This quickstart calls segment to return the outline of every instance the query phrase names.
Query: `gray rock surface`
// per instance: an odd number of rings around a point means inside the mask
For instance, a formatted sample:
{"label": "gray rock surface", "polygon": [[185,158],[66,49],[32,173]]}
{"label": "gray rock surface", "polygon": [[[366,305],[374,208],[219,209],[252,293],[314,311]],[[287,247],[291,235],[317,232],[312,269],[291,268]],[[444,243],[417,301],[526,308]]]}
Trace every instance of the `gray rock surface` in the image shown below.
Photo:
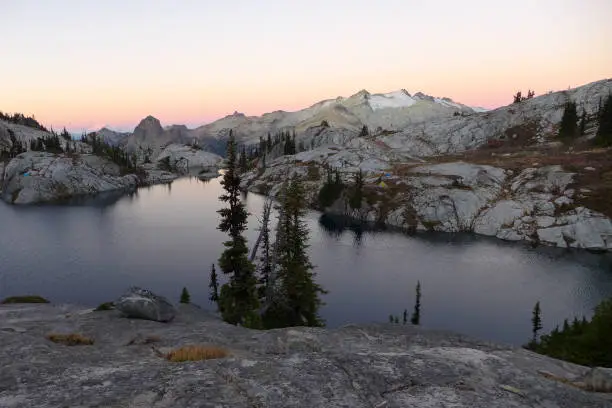
{"label": "gray rock surface", "polygon": [[126,316],[132,318],[137,318],[161,322],[168,322],[175,318],[176,313],[176,309],[172,303],[165,298],[142,288],[132,287],[118,299],[114,303],[114,307]]}
{"label": "gray rock surface", "polygon": [[[95,312],[77,306],[51,305],[0,305],[0,404],[3,408],[102,407],[303,407],[397,408],[401,407],[504,408],[603,408],[612,406],[610,394],[592,393],[564,382],[582,382],[590,369],[535,354],[525,350],[487,343],[451,333],[433,331],[407,325],[376,324],[359,326],[350,325],[337,329],[294,328],[265,331],[254,331],[225,324],[216,317],[191,305],[181,305],[177,316],[170,324],[122,318],[118,311]],[[178,347],[195,344],[220,346],[231,352],[227,358],[195,362],[171,363],[158,355]],[[94,345],[71,347],[50,342],[45,336],[50,333],[80,333],[95,340]]]}
{"label": "gray rock surface", "polygon": [[607,368],[595,367],[589,371],[584,380],[584,384],[588,390],[595,390],[601,392],[612,393],[612,368]]}
{"label": "gray rock surface", "polygon": [[[415,160],[399,175],[391,167],[390,155],[380,156],[377,150],[363,149],[358,153],[348,150],[334,149],[328,146],[290,156],[284,156],[270,162],[266,169],[250,172],[243,177],[241,187],[275,196],[279,191],[283,181],[295,176],[303,179],[312,205],[316,205],[317,194],[326,176],[326,167],[338,169],[349,186],[356,171],[362,170],[372,198],[357,213],[341,202],[327,208],[327,212],[336,213],[361,220],[375,221],[399,228],[448,232],[471,232],[513,241],[534,241],[548,245],[595,250],[612,250],[612,221],[602,214],[574,205],[573,192],[569,187],[573,181],[574,175],[555,165],[524,169],[517,174],[497,167],[460,162],[436,164],[416,164]],[[394,188],[379,187],[380,179]]]}
{"label": "gray rock surface", "polygon": [[139,184],[136,175],[121,175],[119,167],[115,164],[97,156],[85,154],[74,157],[43,152],[35,152],[31,151],[22,154],[11,160],[5,167],[2,182],[2,199],[12,204],[28,204],[53,201],[81,195],[94,194],[117,190],[132,190]]}
{"label": "gray rock surface", "polygon": [[200,169],[209,172],[216,172],[221,166],[223,159],[222,157],[213,153],[209,152],[189,146],[184,145],[170,144],[164,148],[155,161],[159,162],[163,160],[168,160],[170,165],[180,171],[186,172],[195,169]]}

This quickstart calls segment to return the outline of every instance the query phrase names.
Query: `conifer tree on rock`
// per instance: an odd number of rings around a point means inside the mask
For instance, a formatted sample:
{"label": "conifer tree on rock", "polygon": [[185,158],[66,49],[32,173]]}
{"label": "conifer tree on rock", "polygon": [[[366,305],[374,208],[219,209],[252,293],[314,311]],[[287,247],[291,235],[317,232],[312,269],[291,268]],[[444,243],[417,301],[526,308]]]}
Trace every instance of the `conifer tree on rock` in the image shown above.
{"label": "conifer tree on rock", "polygon": [[216,265],[212,264],[211,273],[210,272],[210,277],[209,290],[210,288],[209,300],[218,304],[219,298],[218,279],[216,271],[215,266]]}
{"label": "conifer tree on rock", "polygon": [[259,235],[255,244],[251,255],[251,259],[255,259],[258,250],[261,244],[261,251],[258,260],[257,270],[258,274],[258,293],[261,305],[265,305],[269,301],[272,284],[273,262],[272,257],[273,253],[270,235],[270,218],[272,206],[272,201],[269,197],[264,204],[262,215],[260,220]]}
{"label": "conifer tree on rock", "polygon": [[541,315],[540,302],[538,301],[535,305],[532,314],[533,314],[532,319],[532,341],[534,344],[537,342],[537,338],[539,331],[543,328],[542,324]]}
{"label": "conifer tree on rock", "polygon": [[190,302],[190,295],[186,287],[184,287],[181,293],[180,299],[180,303],[187,304],[191,303]]}
{"label": "conifer tree on rock", "polygon": [[578,119],[576,104],[570,101],[566,103],[559,130],[559,138],[568,141],[575,139],[579,135],[579,131],[577,123]]}
{"label": "conifer tree on rock", "polygon": [[219,295],[219,306],[224,320],[229,323],[254,328],[260,327],[260,323],[258,311],[259,305],[256,286],[255,268],[248,258],[248,248],[243,234],[246,229],[248,213],[240,196],[240,177],[238,173],[237,163],[236,144],[231,130],[227,148],[227,167],[223,176],[221,183],[225,191],[219,198],[222,202],[228,203],[228,207],[218,210],[221,220],[218,229],[229,234],[229,240],[224,242],[225,249],[218,261],[219,265],[224,274],[229,275],[229,281],[221,287],[221,291]]}
{"label": "conifer tree on rock", "polygon": [[365,125],[364,125],[361,130],[359,136],[360,137],[364,137],[369,136],[369,130],[367,126]]}
{"label": "conifer tree on rock", "polygon": [[278,282],[277,294],[274,303],[266,312],[264,318],[267,327],[312,326],[323,326],[324,322],[319,315],[319,308],[323,303],[319,296],[328,292],[315,282],[315,274],[307,252],[308,247],[309,231],[304,220],[306,213],[306,193],[300,180],[295,178],[284,184],[280,197],[280,202],[276,248],[277,265],[276,278]]}

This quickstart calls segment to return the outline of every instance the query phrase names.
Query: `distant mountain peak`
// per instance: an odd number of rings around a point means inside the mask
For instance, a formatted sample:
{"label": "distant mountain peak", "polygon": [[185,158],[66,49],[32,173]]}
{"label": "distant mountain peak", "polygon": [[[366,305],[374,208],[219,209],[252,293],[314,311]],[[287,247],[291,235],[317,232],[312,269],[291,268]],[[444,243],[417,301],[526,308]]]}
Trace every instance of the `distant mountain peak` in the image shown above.
{"label": "distant mountain peak", "polygon": [[160,133],[164,131],[159,120],[149,114],[148,116],[141,120],[137,127],[135,128],[134,133],[136,133],[140,131],[145,132],[153,132]]}

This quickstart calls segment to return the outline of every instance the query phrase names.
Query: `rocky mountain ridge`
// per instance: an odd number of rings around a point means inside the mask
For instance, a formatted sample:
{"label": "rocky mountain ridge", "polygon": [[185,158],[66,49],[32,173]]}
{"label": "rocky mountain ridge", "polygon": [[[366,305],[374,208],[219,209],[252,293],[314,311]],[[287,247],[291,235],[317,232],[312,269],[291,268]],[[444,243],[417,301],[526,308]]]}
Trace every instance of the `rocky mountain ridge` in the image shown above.
{"label": "rocky mountain ridge", "polygon": [[[256,145],[261,137],[281,131],[295,131],[297,140],[302,141],[306,147],[317,147],[327,143],[310,137],[323,122],[328,123],[331,131],[340,134],[350,134],[357,137],[365,125],[376,142],[414,157],[425,157],[458,152],[477,148],[491,141],[503,140],[507,143],[537,144],[549,139],[556,131],[565,103],[569,100],[575,101],[581,113],[585,111],[587,122],[592,123],[601,102],[612,89],[612,80],[606,79],[567,90],[553,92],[489,111],[460,104],[449,99],[432,97],[419,92],[413,95],[404,90],[383,94],[372,94],[363,90],[347,98],[340,97],[322,101],[304,109],[293,112],[277,111],[251,117],[238,112],[197,128],[189,129],[181,125],[175,125],[163,128],[157,119],[149,116],[141,121],[132,134],[109,133],[109,139],[116,140],[134,150],[153,148],[157,153],[167,144],[172,142],[197,144],[206,150],[224,155],[225,143],[231,129],[240,144]],[[592,134],[593,129],[587,126],[588,134]]]}
{"label": "rocky mountain ridge", "polygon": [[157,119],[150,116],[142,120],[132,134],[124,134],[103,132],[112,140],[116,140],[122,136],[121,142],[133,150],[140,146],[157,148],[167,143],[192,143],[196,140],[202,146],[216,153],[223,153],[224,143],[231,128],[241,144],[256,144],[260,137],[283,130],[290,130],[301,134],[325,121],[336,129],[345,129],[358,132],[364,125],[374,129],[379,127],[387,129],[401,129],[413,124],[441,117],[449,117],[455,114],[474,114],[475,110],[467,106],[453,101],[449,98],[436,98],[419,92],[413,95],[404,90],[382,94],[373,94],[363,90],[347,98],[342,97],[321,101],[307,108],[293,112],[278,111],[266,113],[261,116],[248,116],[237,112],[213,122],[194,129],[188,129],[181,124],[163,128]]}

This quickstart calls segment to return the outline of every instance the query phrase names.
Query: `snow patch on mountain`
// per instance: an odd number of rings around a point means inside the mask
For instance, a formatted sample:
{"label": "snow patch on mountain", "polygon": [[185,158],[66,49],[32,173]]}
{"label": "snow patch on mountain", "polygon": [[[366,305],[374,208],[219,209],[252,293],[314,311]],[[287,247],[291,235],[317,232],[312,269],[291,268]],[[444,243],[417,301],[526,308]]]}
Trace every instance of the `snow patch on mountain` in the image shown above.
{"label": "snow patch on mountain", "polygon": [[407,91],[403,90],[397,91],[385,94],[378,94],[372,95],[369,99],[369,103],[373,110],[376,110],[388,108],[397,108],[408,107],[413,105],[417,102]]}

